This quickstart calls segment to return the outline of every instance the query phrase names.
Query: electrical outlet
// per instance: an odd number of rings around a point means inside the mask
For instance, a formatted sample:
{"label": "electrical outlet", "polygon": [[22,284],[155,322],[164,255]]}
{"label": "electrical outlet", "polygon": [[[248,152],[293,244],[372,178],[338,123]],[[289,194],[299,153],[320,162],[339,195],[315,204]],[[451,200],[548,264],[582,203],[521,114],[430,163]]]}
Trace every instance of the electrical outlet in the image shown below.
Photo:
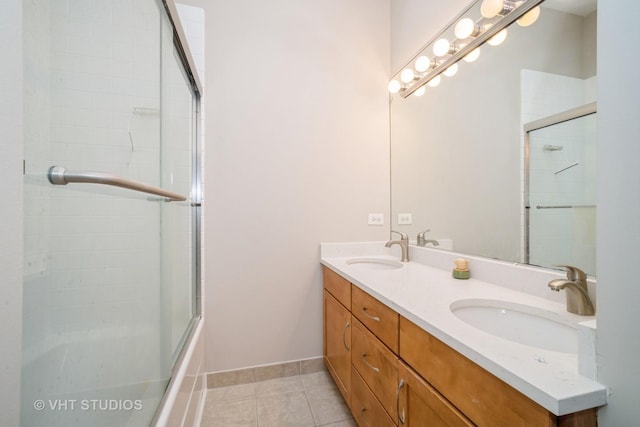
{"label": "electrical outlet", "polygon": [[412,223],[412,214],[408,213],[399,213],[397,219],[398,225],[411,225]]}
{"label": "electrical outlet", "polygon": [[380,213],[372,213],[368,214],[368,225],[375,225],[380,226],[384,225],[384,214]]}

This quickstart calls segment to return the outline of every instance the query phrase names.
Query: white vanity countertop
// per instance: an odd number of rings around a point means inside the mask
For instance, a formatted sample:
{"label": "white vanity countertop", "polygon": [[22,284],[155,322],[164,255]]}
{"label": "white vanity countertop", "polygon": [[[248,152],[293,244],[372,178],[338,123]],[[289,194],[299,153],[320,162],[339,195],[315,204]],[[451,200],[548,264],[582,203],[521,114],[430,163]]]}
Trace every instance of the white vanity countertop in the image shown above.
{"label": "white vanity countertop", "polygon": [[[321,262],[396,311],[400,314],[556,415],[564,415],[606,404],[607,396],[606,387],[578,373],[578,355],[550,351],[517,343],[491,335],[473,327],[456,317],[450,310],[450,306],[454,301],[471,298],[500,300],[533,306],[583,320],[581,316],[577,316],[567,313],[564,305],[556,302],[482,281],[473,278],[473,266],[471,272],[472,278],[467,280],[453,279],[451,272],[415,262],[406,263],[402,268],[393,270],[371,270],[356,264],[346,264],[353,256],[337,256],[323,254]],[[376,255],[380,257],[398,260],[395,256]]]}

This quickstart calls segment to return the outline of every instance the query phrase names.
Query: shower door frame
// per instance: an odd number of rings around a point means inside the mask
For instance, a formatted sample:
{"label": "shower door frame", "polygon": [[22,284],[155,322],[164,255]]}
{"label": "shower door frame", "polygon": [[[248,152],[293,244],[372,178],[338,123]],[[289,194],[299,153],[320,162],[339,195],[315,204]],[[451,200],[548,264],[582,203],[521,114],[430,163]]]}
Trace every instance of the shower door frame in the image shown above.
{"label": "shower door frame", "polygon": [[[183,340],[172,367],[170,381],[167,387],[168,391],[174,382],[176,373],[184,361],[187,349],[195,333],[197,324],[201,321],[202,316],[201,311],[202,306],[201,289],[201,216],[202,204],[201,141],[202,131],[201,114],[202,84],[196,71],[195,63],[188,48],[187,38],[181,26],[175,0],[162,0],[161,2],[173,29],[173,43],[193,93],[194,111],[194,121],[193,125],[194,137],[194,148],[192,152],[192,184],[190,202],[192,209],[192,218],[194,230],[192,243],[194,266],[194,298],[192,302],[193,316],[188,326]],[[167,396],[165,392],[156,412],[156,416],[165,403]]]}

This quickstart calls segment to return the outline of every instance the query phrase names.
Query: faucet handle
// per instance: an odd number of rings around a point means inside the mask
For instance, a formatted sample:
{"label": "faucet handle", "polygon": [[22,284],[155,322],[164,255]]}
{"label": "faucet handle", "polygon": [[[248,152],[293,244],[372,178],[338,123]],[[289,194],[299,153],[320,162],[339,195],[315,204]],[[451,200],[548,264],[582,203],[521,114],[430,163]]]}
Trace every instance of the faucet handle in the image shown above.
{"label": "faucet handle", "polygon": [[586,274],[580,269],[576,267],[568,265],[556,265],[554,266],[566,268],[567,272],[567,279],[574,282],[582,283],[586,283]]}
{"label": "faucet handle", "polygon": [[427,230],[420,232],[419,232],[417,237],[420,238],[424,238],[425,234],[431,231],[432,230],[428,229]]}
{"label": "faucet handle", "polygon": [[401,240],[407,240],[407,242],[409,238],[407,234],[406,233],[393,230],[391,230],[392,233],[396,233],[400,235],[401,236]]}

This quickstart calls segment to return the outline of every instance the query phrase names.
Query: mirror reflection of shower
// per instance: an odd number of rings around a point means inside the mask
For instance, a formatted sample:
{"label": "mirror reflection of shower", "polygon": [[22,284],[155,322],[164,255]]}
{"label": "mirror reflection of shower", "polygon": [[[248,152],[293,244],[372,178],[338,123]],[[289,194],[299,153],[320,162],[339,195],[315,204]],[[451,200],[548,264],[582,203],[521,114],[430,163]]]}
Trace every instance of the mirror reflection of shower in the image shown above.
{"label": "mirror reflection of shower", "polygon": [[528,263],[548,267],[560,264],[578,265],[590,275],[596,275],[595,258],[596,196],[595,192],[596,164],[596,104],[592,103],[538,120],[525,126],[527,148],[525,190],[525,251]]}

